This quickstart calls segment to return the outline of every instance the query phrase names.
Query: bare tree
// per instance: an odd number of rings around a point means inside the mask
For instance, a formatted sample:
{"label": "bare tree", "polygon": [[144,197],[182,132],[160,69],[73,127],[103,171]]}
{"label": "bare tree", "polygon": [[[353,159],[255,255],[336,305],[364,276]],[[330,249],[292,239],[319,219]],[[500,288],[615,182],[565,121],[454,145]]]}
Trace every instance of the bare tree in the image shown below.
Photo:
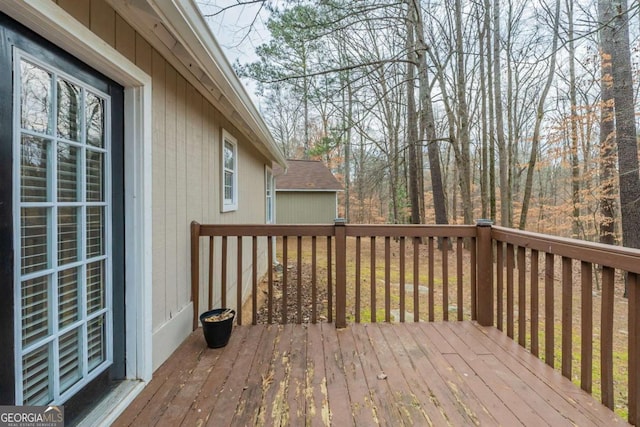
{"label": "bare tree", "polygon": [[448,224],[446,208],[446,203],[442,179],[440,155],[437,139],[431,94],[431,84],[429,80],[426,54],[427,46],[424,37],[424,27],[421,10],[416,0],[409,3],[413,6],[414,20],[416,28],[416,49],[418,65],[418,73],[420,85],[420,126],[427,145],[435,218],[436,224]]}
{"label": "bare tree", "polygon": [[[407,68],[406,81],[407,119],[406,124],[407,130],[408,159],[409,167],[409,193],[411,209],[411,224],[420,224],[421,218],[419,198],[423,196],[419,194],[420,186],[418,180],[418,157],[417,153],[418,139],[418,118],[416,109],[415,92],[415,73],[416,53],[414,37],[414,14],[412,10],[412,6],[408,3],[406,24],[407,30],[406,45],[407,43]],[[412,3],[414,0],[407,0]]]}
{"label": "bare tree", "polygon": [[504,132],[504,118],[502,102],[501,62],[500,51],[501,51],[500,30],[501,9],[499,0],[494,0],[493,5],[493,20],[494,24],[493,33],[493,64],[494,108],[496,120],[496,136],[497,148],[499,156],[499,177],[501,209],[501,216],[500,221],[503,226],[512,226],[511,191],[508,180],[508,172],[510,168],[509,155]]}
{"label": "bare tree", "polygon": [[629,247],[640,248],[640,182],[634,100],[630,53],[628,16],[626,0],[599,0],[598,5],[600,22],[602,34],[601,43],[603,56],[611,58],[612,95],[614,102],[615,136],[618,158],[618,171],[623,245]]}
{"label": "bare tree", "polygon": [[544,115],[546,98],[553,81],[556,65],[556,54],[558,42],[558,35],[560,15],[560,0],[556,0],[553,27],[553,39],[551,49],[551,55],[549,61],[549,69],[546,82],[539,99],[536,113],[536,117],[529,160],[527,168],[527,172],[519,226],[520,229],[524,229],[526,225],[528,211],[533,185],[533,176],[539,150],[540,140],[540,131]]}

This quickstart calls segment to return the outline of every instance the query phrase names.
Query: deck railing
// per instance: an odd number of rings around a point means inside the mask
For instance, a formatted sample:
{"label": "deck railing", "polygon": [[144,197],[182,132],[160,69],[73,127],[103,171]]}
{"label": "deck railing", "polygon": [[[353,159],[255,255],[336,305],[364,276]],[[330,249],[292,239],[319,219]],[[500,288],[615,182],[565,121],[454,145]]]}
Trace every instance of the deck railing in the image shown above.
{"label": "deck railing", "polygon": [[[258,323],[258,292],[266,295],[264,319],[267,323],[316,322],[322,318],[344,328],[348,322],[461,320],[470,319],[486,326],[494,326],[552,367],[559,366],[561,373],[598,397],[610,409],[619,401],[627,405],[629,422],[640,423],[640,358],[640,293],[638,279],[640,272],[640,251],[493,226],[488,221],[479,221],[477,225],[349,225],[337,220],[334,225],[203,225],[192,223],[192,295],[194,306],[193,328],[197,327],[197,315],[202,309],[198,296],[200,292],[201,257],[205,261],[207,306],[212,306],[214,292],[219,288],[222,304],[226,306],[228,283],[244,276],[243,252],[251,252],[251,322]],[[277,271],[268,267],[264,280],[259,274],[260,257],[265,257],[269,266],[275,258],[281,263]],[[235,307],[243,306],[242,286],[236,286]],[[235,260],[235,276],[229,271],[230,259]],[[200,244],[202,239],[209,239],[203,252]],[[243,323],[242,310],[238,310],[238,323]],[[621,298],[626,284],[629,298]],[[303,288],[312,288],[305,299]],[[259,252],[259,238],[265,241]],[[311,313],[303,320],[305,308]],[[231,241],[237,250],[228,250]],[[214,246],[221,251],[216,256]]]}
{"label": "deck railing", "polygon": [[[581,388],[589,393],[599,394],[603,404],[613,410],[616,401],[627,401],[629,422],[636,425],[640,422],[640,397],[638,390],[640,375],[640,319],[638,315],[640,296],[638,277],[640,270],[640,251],[632,249],[557,237],[493,226],[491,232],[494,247],[496,270],[496,327],[527,348],[537,357],[544,355],[545,362],[553,368],[559,364],[562,375],[580,384]],[[593,388],[594,372],[598,375],[599,390]],[[615,383],[619,393],[627,389],[627,396],[616,396]],[[559,293],[561,297],[559,307],[556,297]],[[626,286],[628,298],[623,298]]]}

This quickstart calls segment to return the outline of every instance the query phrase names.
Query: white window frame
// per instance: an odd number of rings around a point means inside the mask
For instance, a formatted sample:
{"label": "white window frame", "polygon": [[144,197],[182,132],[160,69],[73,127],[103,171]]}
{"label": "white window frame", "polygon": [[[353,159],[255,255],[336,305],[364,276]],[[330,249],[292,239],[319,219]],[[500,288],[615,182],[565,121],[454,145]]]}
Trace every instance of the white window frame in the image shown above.
{"label": "white window frame", "polygon": [[269,166],[265,166],[265,224],[274,224],[276,219],[275,208],[275,181],[272,170]]}
{"label": "white window frame", "polygon": [[[221,212],[227,212],[236,211],[238,208],[238,148],[237,139],[230,134],[230,133],[223,129],[220,148],[220,168],[221,172],[220,179],[221,205]],[[225,176],[227,172],[232,172],[232,193],[230,199],[226,198],[225,191]],[[226,144],[231,145],[233,154],[233,169],[226,168],[225,157]]]}

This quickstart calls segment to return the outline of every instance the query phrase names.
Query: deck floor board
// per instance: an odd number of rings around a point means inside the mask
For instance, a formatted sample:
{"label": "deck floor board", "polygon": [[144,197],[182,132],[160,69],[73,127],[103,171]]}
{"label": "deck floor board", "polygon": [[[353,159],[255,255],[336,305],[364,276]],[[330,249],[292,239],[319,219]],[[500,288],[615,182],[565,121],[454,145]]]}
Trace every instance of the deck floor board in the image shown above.
{"label": "deck floor board", "polygon": [[308,425],[312,426],[331,425],[529,425],[622,425],[626,423],[575,385],[494,328],[482,327],[473,322],[421,323],[349,325],[345,330],[336,330],[332,324],[294,325],[264,325],[235,327],[230,343],[224,349],[207,349],[201,330],[196,330],[154,374],[154,378],[113,425],[119,426],[134,425]]}

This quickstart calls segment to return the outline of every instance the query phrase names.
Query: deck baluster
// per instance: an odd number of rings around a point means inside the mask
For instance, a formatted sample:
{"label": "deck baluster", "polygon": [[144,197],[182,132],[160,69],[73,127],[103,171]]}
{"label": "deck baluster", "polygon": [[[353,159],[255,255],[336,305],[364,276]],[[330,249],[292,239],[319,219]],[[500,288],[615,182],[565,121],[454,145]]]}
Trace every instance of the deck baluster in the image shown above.
{"label": "deck baluster", "polygon": [[531,351],[537,358],[539,355],[539,339],[538,335],[539,331],[539,252],[533,248],[530,253],[530,263],[531,267],[530,276],[530,302],[531,306],[530,310],[531,314]]}
{"label": "deck baluster", "polygon": [[336,315],[335,324],[336,328],[346,328],[346,238],[345,221],[342,219],[336,219],[335,224],[336,258]]}
{"label": "deck baluster", "polygon": [[628,420],[631,424],[640,425],[640,394],[639,392],[640,384],[640,317],[638,311],[640,308],[640,292],[638,279],[638,275],[633,273],[629,273],[627,278],[628,294],[628,321],[629,329],[628,344],[629,352],[627,373],[629,373],[628,412]]}
{"label": "deck baluster", "polygon": [[613,409],[614,401],[613,374],[613,333],[614,301],[614,289],[615,269],[608,267],[603,267],[602,272],[602,291],[601,324],[601,373],[602,403],[609,408]]}
{"label": "deck baluster", "polygon": [[581,262],[581,369],[581,388],[589,393],[592,393],[592,381],[593,335],[593,283],[592,279],[593,275],[593,271],[592,264],[588,262]]}
{"label": "deck baluster", "polygon": [[555,330],[554,307],[554,268],[555,260],[554,255],[550,253],[546,253],[545,256],[545,360],[546,364],[553,368],[555,365],[554,352],[555,354]]}
{"label": "deck baluster", "polygon": [[457,287],[457,320],[462,322],[464,314],[464,303],[463,280],[464,276],[463,271],[463,239],[459,237],[456,240],[456,265]]}
{"label": "deck baluster", "polygon": [[242,325],[242,301],[243,279],[243,236],[237,236],[237,265],[236,288],[236,321],[238,325]]}

